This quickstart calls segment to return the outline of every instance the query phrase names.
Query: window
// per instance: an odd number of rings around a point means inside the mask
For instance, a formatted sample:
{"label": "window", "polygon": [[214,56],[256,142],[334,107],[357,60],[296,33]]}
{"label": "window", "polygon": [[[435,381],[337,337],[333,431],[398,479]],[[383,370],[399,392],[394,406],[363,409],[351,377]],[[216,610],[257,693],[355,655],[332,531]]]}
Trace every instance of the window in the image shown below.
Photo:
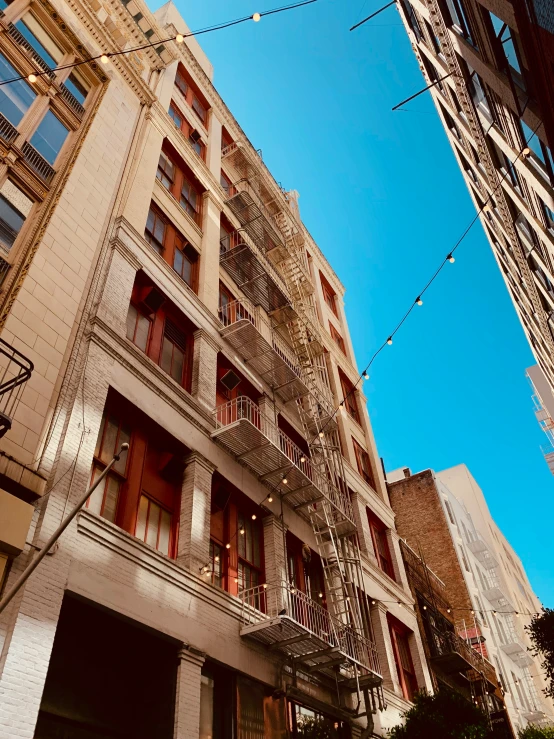
{"label": "window", "polygon": [[501,665],[497,657],[494,655],[494,660],[500,684],[504,693],[508,693],[507,687],[505,681]]}
{"label": "window", "polygon": [[403,0],[402,2],[407,19],[408,19],[408,24],[419,42],[423,37],[420,25],[416,14],[414,9],[409,0]]}
{"label": "window", "polygon": [[[13,245],[32,206],[32,202],[9,180],[4,183],[0,192],[0,243],[5,249],[9,250]],[[16,205],[20,207],[25,207],[26,213],[22,214]]]}
{"label": "window", "polygon": [[135,536],[168,556],[171,536],[171,514],[145,495],[140,496],[139,508],[135,532]]}
{"label": "window", "polygon": [[[109,463],[120,448],[122,443],[129,443],[131,432],[130,426],[123,422],[119,414],[111,414],[104,412],[94,454],[93,481],[99,477],[105,467]],[[100,515],[110,521],[114,523],[116,514],[120,490],[124,482],[128,459],[130,455],[129,452],[116,462],[104,480],[95,490],[89,499],[87,504],[90,510]]]}
{"label": "window", "polygon": [[389,616],[389,628],[397,672],[403,696],[406,700],[411,701],[418,689],[417,681],[415,675],[409,644],[409,630],[402,624]]}
{"label": "window", "polygon": [[175,83],[176,87],[184,97],[186,102],[194,112],[204,126],[207,126],[207,121],[209,105],[192,80],[184,68],[180,67],[176,74]]}
{"label": "window", "polygon": [[498,59],[501,69],[503,69],[524,89],[526,88],[521,66],[517,44],[513,30],[493,13],[489,11],[489,13],[497,43],[496,47]]}
{"label": "window", "polygon": [[161,152],[158,164],[157,175],[156,173],[157,178],[167,190],[171,190],[174,181],[175,169],[173,164],[165,153]]}
{"label": "window", "polygon": [[374,477],[368,453],[353,437],[352,440],[355,453],[358,470],[359,473],[363,478],[374,490],[376,489]]}
{"label": "window", "polygon": [[438,57],[442,52],[440,41],[434,32],[430,24],[425,20],[424,22],[428,36],[431,42],[433,51]]}
{"label": "window", "polygon": [[[27,82],[19,80],[8,85],[4,84],[0,86],[0,113],[6,118],[15,126],[19,124],[36,97],[36,94]],[[0,55],[0,82],[20,77],[19,73],[8,61],[1,53]]]}
{"label": "window", "polygon": [[456,525],[456,523],[450,503],[446,500],[444,500],[444,503],[450,520],[453,525]]}
{"label": "window", "polygon": [[148,341],[150,333],[151,321],[140,312],[136,307],[131,304],[127,316],[127,337],[137,346],[146,353],[148,345]]}
{"label": "window", "polygon": [[464,567],[467,572],[470,572],[469,566],[466,557],[465,552],[462,546],[460,545],[459,544],[459,548],[461,556],[461,557]]}
{"label": "window", "polygon": [[160,362],[161,368],[171,376],[179,384],[183,384],[183,377],[186,365],[185,359],[187,350],[187,335],[177,327],[170,319],[166,319],[164,328],[164,332]]}
{"label": "window", "polygon": [[239,532],[238,547],[238,578],[239,592],[243,590],[255,587],[261,584],[260,580],[261,568],[261,537],[260,522],[244,515],[242,512],[239,512],[238,519]]}
{"label": "window", "polygon": [[475,46],[475,42],[472,35],[471,29],[465,9],[463,4],[463,0],[445,0],[450,16],[453,28],[468,41]]}
{"label": "window", "polygon": [[325,302],[334,314],[338,319],[338,313],[336,299],[336,294],[330,284],[320,271],[320,278],[322,289],[323,297]]}
{"label": "window", "polygon": [[537,133],[534,133],[524,121],[520,118],[520,124],[523,142],[523,144],[529,147],[531,151],[531,159],[534,163],[547,170],[548,174],[552,177],[554,165],[550,148],[546,144],[542,142]]}
{"label": "window", "polygon": [[[213,571],[212,582],[235,595],[246,589],[255,588],[264,583],[263,556],[263,535],[262,510],[241,492],[216,473],[213,479],[211,502],[210,547]],[[252,605],[260,609],[264,606],[257,591],[252,596]]]}
{"label": "window", "polygon": [[134,406],[117,394],[110,391],[101,423],[94,456],[92,478],[96,479],[111,460],[123,442],[130,443],[130,448],[112,468],[109,474],[89,498],[88,509],[114,523],[164,554],[174,556],[176,540],[176,525],[182,482],[183,468],[180,460],[184,458],[185,448]]}
{"label": "window", "polygon": [[227,176],[223,170],[221,170],[220,175],[220,183],[225,192],[228,197],[232,197],[236,192],[236,191],[232,184],[231,179]]}
{"label": "window", "polygon": [[185,177],[183,177],[183,181],[181,189],[180,204],[191,217],[197,222],[199,221],[199,200],[198,193],[191,181]]}
{"label": "window", "polygon": [[160,255],[164,250],[164,246],[167,223],[166,219],[162,215],[158,210],[151,206],[149,210],[145,233],[145,237],[148,242]]}
{"label": "window", "polygon": [[87,84],[78,72],[72,71],[63,84],[73,95],[80,104],[84,103],[88,94],[89,89]]}
{"label": "window", "polygon": [[170,194],[177,200],[188,215],[194,220],[197,225],[201,225],[202,216],[201,209],[201,199],[202,187],[184,161],[180,159],[175,151],[166,143],[161,153],[158,165],[157,178]]}
{"label": "window", "polygon": [[469,77],[469,81],[468,83],[471,95],[476,109],[482,112],[489,121],[492,121],[491,107],[486,94],[484,85],[478,74],[468,65],[467,66]]}
{"label": "window", "polygon": [[205,160],[205,150],[206,148],[199,132],[194,129],[188,122],[185,117],[174,103],[172,102],[169,109],[169,114],[176,126],[184,135],[188,140],[192,148],[202,160]]}
{"label": "window", "polygon": [[197,283],[197,275],[198,255],[194,248],[179,235],[175,235],[175,246],[173,268],[185,283],[194,290]]}
{"label": "window", "polygon": [[31,145],[44,157],[49,164],[53,165],[67,137],[69,131],[54,114],[49,109],[30,140]]}
{"label": "window", "polygon": [[457,139],[461,141],[462,137],[459,129],[457,125],[452,117],[449,112],[442,108],[442,105],[441,108],[445,121],[447,128],[455,135]]}
{"label": "window", "polygon": [[360,421],[356,390],[354,386],[346,376],[339,369],[339,375],[344,402],[344,407],[353,420],[355,420],[359,425]]}
{"label": "window", "polygon": [[157,207],[151,204],[145,230],[145,239],[165,260],[191,289],[196,292],[198,288],[198,276],[199,256],[197,252],[166,217],[161,213]]}
{"label": "window", "polygon": [[331,323],[329,323],[330,334],[332,338],[339,348],[346,357],[346,349],[344,339]]}
{"label": "window", "polygon": [[312,709],[293,702],[289,701],[287,705],[288,709],[288,720],[291,739],[302,739],[310,737],[327,737],[331,739],[350,739],[351,733],[347,722],[322,714]]}
{"label": "window", "polygon": [[14,24],[17,29],[46,64],[51,69],[57,66],[63,55],[62,51],[47,33],[39,22],[32,14],[28,12],[19,20]]}
{"label": "window", "polygon": [[185,389],[190,390],[195,325],[155,287],[149,281],[143,273],[138,273],[127,315],[127,337],[166,373]]}
{"label": "window", "polygon": [[368,520],[375,554],[379,568],[392,579],[395,580],[393,564],[387,537],[387,526],[381,521],[368,509],[367,512]]}

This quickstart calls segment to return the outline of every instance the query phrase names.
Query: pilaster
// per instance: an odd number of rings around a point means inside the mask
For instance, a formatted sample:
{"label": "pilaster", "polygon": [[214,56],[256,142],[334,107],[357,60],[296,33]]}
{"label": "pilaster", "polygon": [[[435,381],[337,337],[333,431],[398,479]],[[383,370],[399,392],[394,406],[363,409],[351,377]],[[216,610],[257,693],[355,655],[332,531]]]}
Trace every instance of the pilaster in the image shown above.
{"label": "pilaster", "polygon": [[201,671],[206,657],[205,653],[189,645],[185,645],[179,652],[178,659],[175,711],[174,739],[198,739],[200,730],[201,677]]}
{"label": "pilaster", "polygon": [[217,355],[220,347],[204,329],[198,329],[194,334],[194,345],[192,374],[191,393],[210,413],[214,410],[216,403],[217,359]]}
{"label": "pilaster", "polygon": [[218,315],[219,293],[219,271],[220,227],[221,206],[210,191],[206,191],[203,196],[202,252],[200,262],[199,289],[198,295],[200,299],[214,315]]}
{"label": "pilaster", "polygon": [[177,557],[177,563],[197,573],[201,567],[207,563],[209,556],[210,524],[212,476],[216,468],[207,459],[197,452],[193,452],[185,459],[186,465],[182,486]]}
{"label": "pilaster", "polygon": [[212,110],[210,120],[206,162],[208,167],[218,182],[220,181],[221,162],[222,124]]}
{"label": "pilaster", "polygon": [[395,693],[401,695],[401,688],[399,683],[391,638],[387,618],[387,607],[379,601],[370,611],[373,630],[378,653],[379,663],[385,687],[391,690]]}
{"label": "pilaster", "polygon": [[268,585],[267,592],[267,609],[269,614],[276,614],[282,609],[286,601],[283,584],[287,582],[287,571],[285,545],[285,537],[286,529],[280,519],[274,515],[270,515],[263,518],[264,554],[266,581]]}

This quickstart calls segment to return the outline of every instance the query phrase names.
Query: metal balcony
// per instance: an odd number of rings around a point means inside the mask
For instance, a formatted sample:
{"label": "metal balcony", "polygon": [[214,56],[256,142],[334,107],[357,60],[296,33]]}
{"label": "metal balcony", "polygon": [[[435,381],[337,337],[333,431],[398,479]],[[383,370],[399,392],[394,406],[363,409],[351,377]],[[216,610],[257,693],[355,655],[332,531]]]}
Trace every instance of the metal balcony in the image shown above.
{"label": "metal balcony", "polygon": [[490,550],[486,542],[479,538],[468,542],[468,547],[485,568],[491,570],[498,566],[498,562]]}
{"label": "metal balcony", "polygon": [[55,171],[51,165],[44,158],[29,142],[23,142],[21,149],[25,160],[31,169],[47,184],[49,184],[55,175]]}
{"label": "metal balcony", "polygon": [[325,475],[315,468],[307,455],[271,420],[262,414],[258,406],[247,397],[241,396],[217,407],[214,411],[216,430],[211,435],[234,456],[253,471],[259,479],[271,488],[278,488],[288,504],[311,523],[310,509],[315,522],[323,531],[327,523],[324,517],[322,505],[318,508],[320,501],[326,501],[333,506],[336,528],[338,536],[355,531],[352,507],[349,499],[338,490]]}
{"label": "metal balcony", "polygon": [[51,79],[55,79],[55,74],[50,68],[43,58],[39,55],[30,43],[12,23],[8,24],[7,32],[18,45],[26,56],[33,60],[39,69],[40,73],[46,75]]}
{"label": "metal balcony", "polygon": [[485,588],[483,593],[492,606],[501,611],[513,610],[513,606],[508,597],[503,584],[501,580],[498,576],[495,569],[491,569],[485,579]]}
{"label": "metal balcony", "polygon": [[498,683],[494,668],[468,641],[454,631],[441,631],[427,622],[427,631],[430,635],[431,662],[444,673],[450,675],[463,674],[462,680],[468,679],[473,682],[483,680],[487,683],[488,689],[495,689]]}
{"label": "metal balcony", "polygon": [[0,338],[0,439],[11,429],[13,418],[25,384],[30,377],[34,368],[33,363],[13,347]]}
{"label": "metal balcony", "polygon": [[220,307],[219,316],[224,328],[219,332],[228,341],[247,364],[270,385],[273,390],[286,402],[300,398],[308,393],[308,389],[302,379],[301,369],[297,362],[293,351],[260,315],[254,306],[245,300],[237,300]]}
{"label": "metal balcony", "polygon": [[[277,274],[273,266],[257,247],[253,245],[244,230],[238,230],[222,238],[220,242],[220,263],[254,305],[260,305],[268,313],[281,310],[290,305],[290,300],[284,282]],[[290,307],[288,320],[292,319],[294,312]]]}
{"label": "metal balcony", "polygon": [[505,644],[500,644],[500,647],[505,654],[509,656],[512,661],[517,665],[523,669],[534,662],[518,634],[512,616],[507,616],[506,620],[508,631]]}
{"label": "metal balcony", "polygon": [[11,124],[7,118],[0,113],[0,139],[9,144],[13,142],[18,136],[18,132],[16,128]]}
{"label": "metal balcony", "polygon": [[239,595],[242,601],[242,617],[241,636],[255,639],[271,650],[283,653],[292,661],[294,668],[311,675],[315,674],[327,677],[349,691],[354,692],[359,688],[380,686],[382,682],[379,667],[377,650],[375,644],[335,618],[321,605],[302,592],[285,583],[263,585],[242,591]]}
{"label": "metal balcony", "polygon": [[60,82],[60,95],[65,101],[73,111],[81,120],[84,115],[85,110],[81,103],[79,102],[66,86],[66,85]]}
{"label": "metal balcony", "polygon": [[[247,179],[235,184],[235,193],[226,202],[228,206],[251,238],[270,258],[275,249],[284,249],[284,244],[273,222],[273,215],[262,202],[257,191]],[[281,252],[284,258],[287,252]]]}

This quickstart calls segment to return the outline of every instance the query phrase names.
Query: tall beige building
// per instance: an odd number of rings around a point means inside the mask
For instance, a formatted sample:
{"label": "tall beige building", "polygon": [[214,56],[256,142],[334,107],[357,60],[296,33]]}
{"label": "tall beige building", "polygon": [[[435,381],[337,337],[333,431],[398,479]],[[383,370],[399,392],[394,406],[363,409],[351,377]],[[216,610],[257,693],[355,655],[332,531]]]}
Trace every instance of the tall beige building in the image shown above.
{"label": "tall beige building", "polygon": [[554,286],[554,163],[552,152],[554,141],[554,26],[551,0],[400,0],[401,14],[426,82],[433,85],[431,94],[475,205],[481,212],[481,221],[533,352],[550,385],[554,389],[554,340],[553,336]]}
{"label": "tall beige building", "polygon": [[[297,193],[283,192],[212,85],[212,66],[194,38],[163,41],[189,30],[170,2],[153,15],[141,0],[15,0],[1,5],[0,82],[25,77],[0,86],[0,243],[3,271],[0,317],[4,375],[0,456],[0,570],[4,594],[124,443],[130,445],[54,548],[0,616],[0,737],[218,738],[304,736],[311,723],[324,724],[335,737],[381,734],[400,721],[415,691],[430,684],[381,465],[366,410],[343,307],[343,287],[300,219]],[[149,43],[149,48],[88,63],[85,59]]]}

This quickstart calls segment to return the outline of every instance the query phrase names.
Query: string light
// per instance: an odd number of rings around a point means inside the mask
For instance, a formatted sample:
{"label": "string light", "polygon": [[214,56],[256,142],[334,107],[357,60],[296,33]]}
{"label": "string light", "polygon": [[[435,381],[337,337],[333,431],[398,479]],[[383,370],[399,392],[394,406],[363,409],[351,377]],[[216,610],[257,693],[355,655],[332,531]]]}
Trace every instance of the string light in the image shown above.
{"label": "string light", "polygon": [[449,262],[453,264],[455,262],[455,258],[452,253],[449,253],[446,258]]}
{"label": "string light", "polygon": [[[264,16],[272,15],[296,9],[319,1],[317,0],[302,0],[293,4],[262,12],[256,12],[250,15],[239,18],[185,34],[179,33],[174,36],[115,52],[105,52],[97,56],[55,67],[47,71],[37,72],[33,77],[48,75],[53,71],[64,70],[99,60],[103,65],[107,65],[112,57],[125,55],[150,48],[156,48],[167,42],[174,41],[178,44],[182,44],[185,38],[201,35],[223,29],[253,20],[257,22]],[[18,76],[0,82],[0,86],[13,83],[22,80],[29,79],[29,76]]]}
{"label": "string light", "polygon": [[369,375],[367,371],[364,371],[362,376],[364,380],[369,380]]}
{"label": "string light", "polygon": [[323,597],[323,593],[321,592],[319,592],[319,596],[318,596],[321,600]]}
{"label": "string light", "polygon": [[28,75],[28,78],[27,78],[30,83],[35,83],[37,80],[37,76],[34,74],[32,73]]}
{"label": "string light", "polygon": [[240,534],[243,535],[245,534],[245,530],[242,526],[239,531]]}
{"label": "string light", "polygon": [[305,463],[306,459],[304,455],[303,454],[300,458],[300,463]]}
{"label": "string light", "polygon": [[530,149],[529,147],[525,147],[522,151],[521,153],[522,157],[526,158],[526,157],[530,155]]}
{"label": "string light", "polygon": [[251,520],[256,520],[257,518],[256,514],[252,514],[251,518],[253,519]]}
{"label": "string light", "polygon": [[271,494],[269,496],[268,494],[267,500],[270,504],[271,503],[273,502],[273,498]]}
{"label": "string light", "polygon": [[268,586],[265,582],[262,587],[265,589],[267,589]]}
{"label": "string light", "polygon": [[424,303],[423,302],[420,296],[418,296],[415,302],[416,302],[417,305],[420,306]]}
{"label": "string light", "polygon": [[447,608],[447,613],[450,614],[451,612],[451,608]]}
{"label": "string light", "polygon": [[231,544],[229,543],[226,544],[226,548],[228,551],[231,547]]}
{"label": "string light", "polygon": [[323,438],[324,436],[324,432],[322,431],[320,431],[318,435],[319,435],[320,438]]}
{"label": "string light", "polygon": [[373,606],[376,605],[376,601],[374,600],[372,600],[371,602],[371,606],[372,604]]}
{"label": "string light", "polygon": [[288,483],[288,479],[285,477],[283,477],[282,482],[285,485],[289,484]]}
{"label": "string light", "polygon": [[220,560],[220,558],[217,554],[214,559],[216,561],[214,562],[219,562]]}
{"label": "string light", "polygon": [[392,336],[389,336],[386,343],[389,345],[392,345],[393,341]]}

